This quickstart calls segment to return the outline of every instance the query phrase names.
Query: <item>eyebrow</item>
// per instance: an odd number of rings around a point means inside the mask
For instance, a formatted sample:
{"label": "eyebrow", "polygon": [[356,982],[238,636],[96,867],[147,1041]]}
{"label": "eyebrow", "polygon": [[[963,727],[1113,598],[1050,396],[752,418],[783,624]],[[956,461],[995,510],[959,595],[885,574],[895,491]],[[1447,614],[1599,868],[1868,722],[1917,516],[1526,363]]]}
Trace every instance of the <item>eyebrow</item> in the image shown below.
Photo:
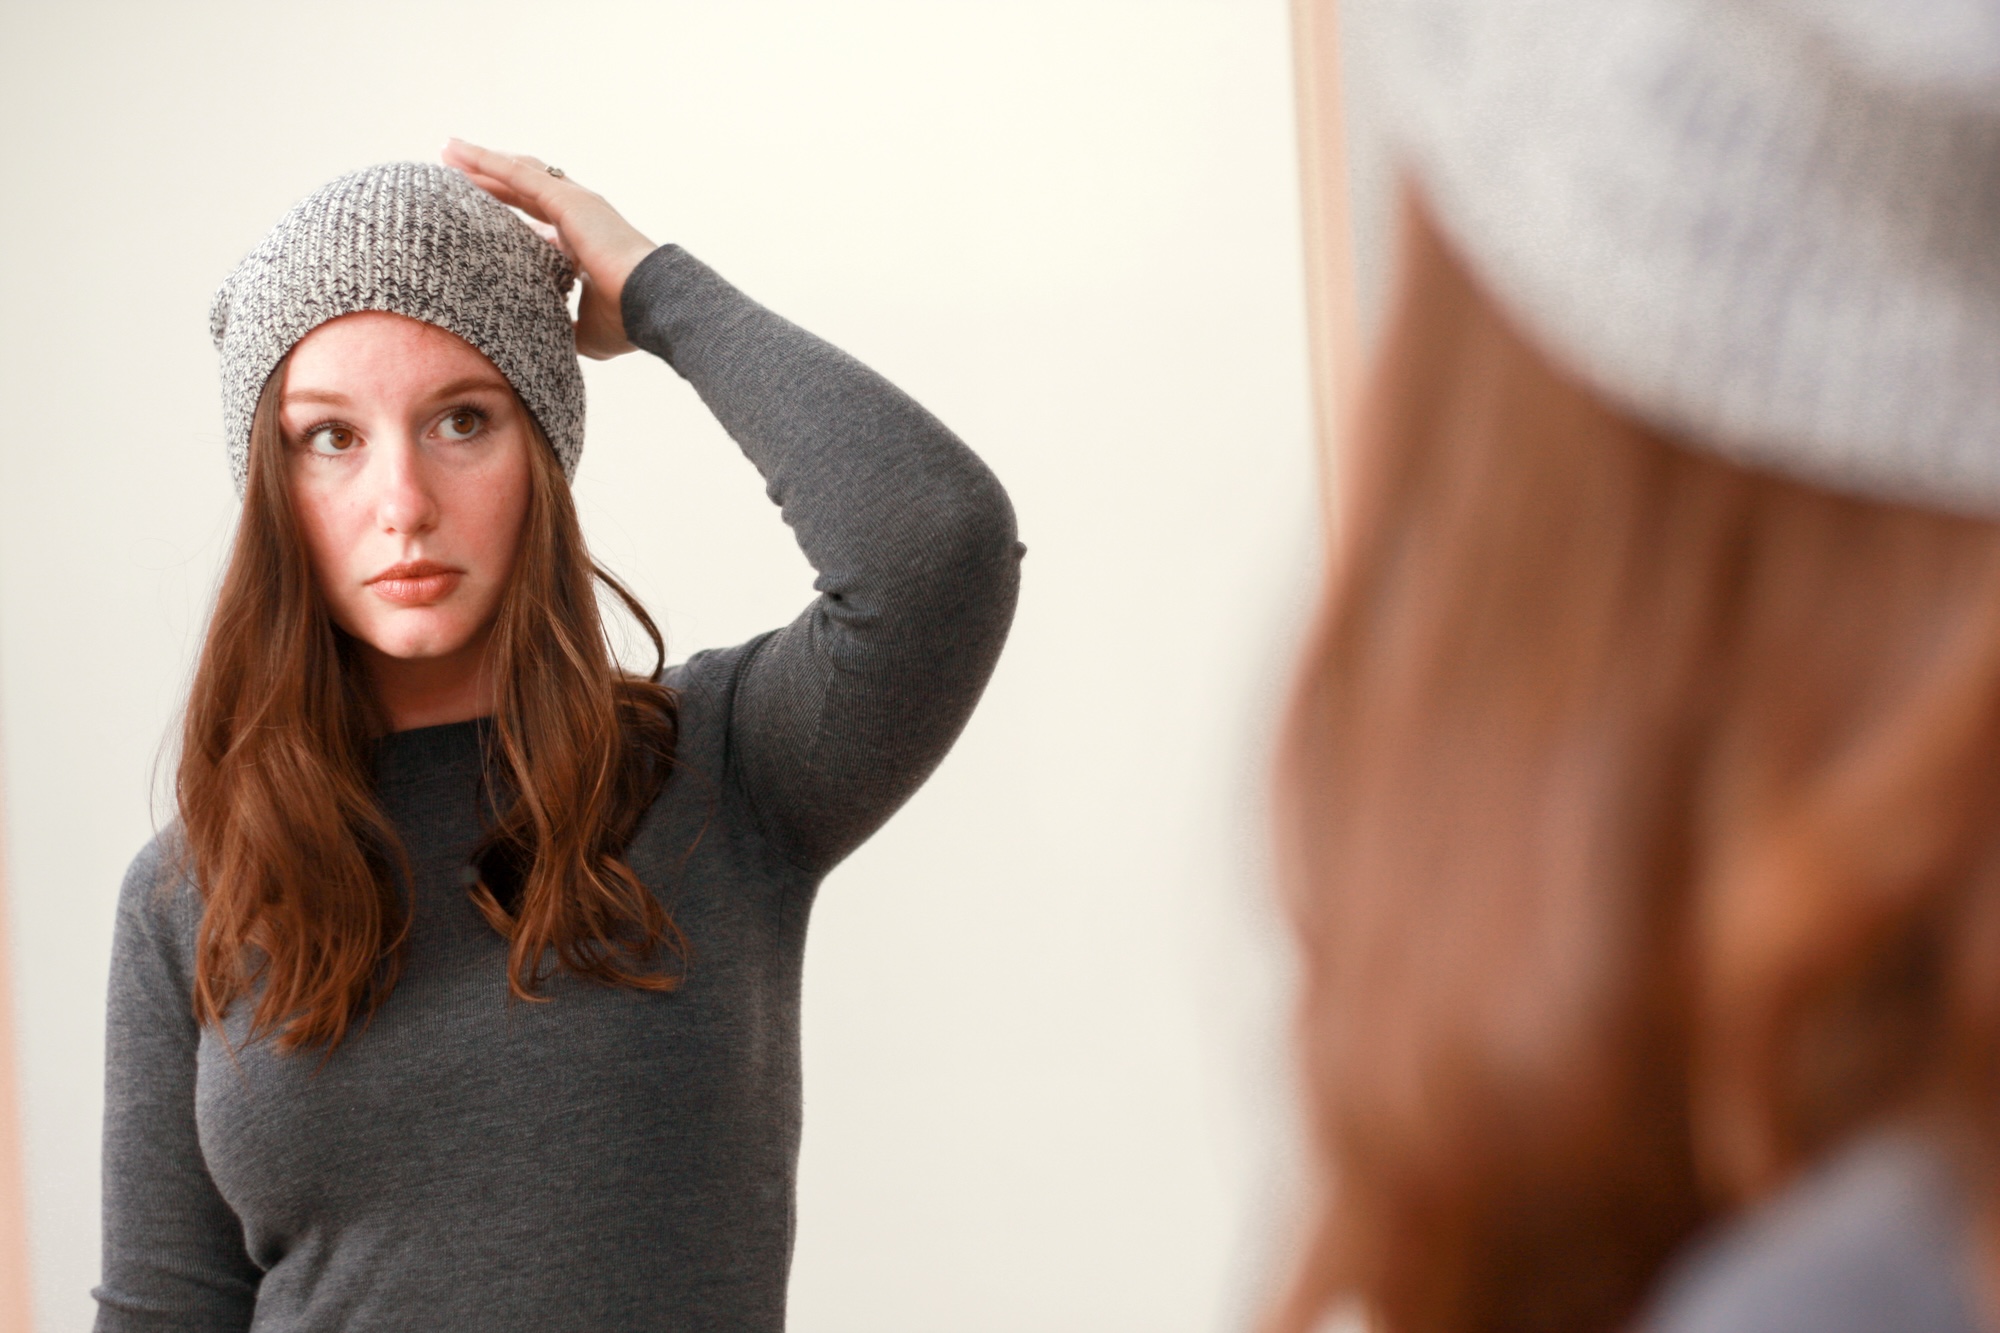
{"label": "eyebrow", "polygon": [[[504,392],[509,387],[503,379],[489,375],[475,375],[454,380],[434,390],[430,396],[434,402],[477,390],[498,391]],[[308,388],[295,391],[288,389],[283,394],[281,405],[313,403],[335,406],[346,405],[352,401],[351,396],[337,390]]]}

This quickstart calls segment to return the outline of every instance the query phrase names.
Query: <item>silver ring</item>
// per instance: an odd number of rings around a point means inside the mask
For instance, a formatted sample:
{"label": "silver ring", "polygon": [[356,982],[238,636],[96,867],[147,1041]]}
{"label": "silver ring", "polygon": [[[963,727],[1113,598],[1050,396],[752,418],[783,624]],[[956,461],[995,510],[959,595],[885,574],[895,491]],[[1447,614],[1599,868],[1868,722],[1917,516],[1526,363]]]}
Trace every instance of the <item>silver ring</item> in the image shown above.
{"label": "silver ring", "polygon": [[560,167],[554,166],[548,166],[546,169],[547,173],[556,178],[561,179],[565,178],[565,173]]}

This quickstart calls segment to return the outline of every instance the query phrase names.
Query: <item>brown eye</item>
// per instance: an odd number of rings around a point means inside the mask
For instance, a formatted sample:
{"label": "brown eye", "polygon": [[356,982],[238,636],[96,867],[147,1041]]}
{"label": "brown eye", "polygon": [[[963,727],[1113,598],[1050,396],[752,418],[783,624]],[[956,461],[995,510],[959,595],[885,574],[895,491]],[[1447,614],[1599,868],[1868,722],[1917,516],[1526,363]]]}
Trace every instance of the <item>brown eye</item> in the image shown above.
{"label": "brown eye", "polygon": [[447,414],[440,425],[440,433],[447,439],[462,440],[471,438],[478,430],[483,423],[482,414],[470,409],[460,409]]}
{"label": "brown eye", "polygon": [[306,436],[304,443],[306,448],[312,452],[325,456],[336,456],[349,450],[357,442],[354,434],[347,426],[327,425],[315,429]]}

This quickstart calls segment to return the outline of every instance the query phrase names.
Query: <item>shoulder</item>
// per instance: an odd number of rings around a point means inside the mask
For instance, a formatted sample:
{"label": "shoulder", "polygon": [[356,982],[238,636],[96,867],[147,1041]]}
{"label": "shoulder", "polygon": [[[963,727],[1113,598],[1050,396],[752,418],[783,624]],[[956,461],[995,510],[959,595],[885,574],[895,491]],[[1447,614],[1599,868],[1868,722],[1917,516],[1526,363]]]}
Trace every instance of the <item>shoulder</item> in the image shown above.
{"label": "shoulder", "polygon": [[118,911],[119,934],[137,934],[159,942],[190,941],[199,921],[201,904],[178,819],[156,833],[138,852],[128,867],[121,886]]}
{"label": "shoulder", "polygon": [[1975,1333],[1969,1223],[1956,1174],[1940,1146],[1916,1132],[1883,1132],[1862,1138],[1811,1171],[1768,1203],[1729,1223],[1668,1274],[1643,1333]]}
{"label": "shoulder", "polygon": [[106,1013],[107,1037],[114,1062],[131,1057],[152,1041],[163,1039],[186,1051],[198,1037],[192,997],[202,902],[189,865],[178,821],[159,831],[133,859],[123,880],[112,943]]}

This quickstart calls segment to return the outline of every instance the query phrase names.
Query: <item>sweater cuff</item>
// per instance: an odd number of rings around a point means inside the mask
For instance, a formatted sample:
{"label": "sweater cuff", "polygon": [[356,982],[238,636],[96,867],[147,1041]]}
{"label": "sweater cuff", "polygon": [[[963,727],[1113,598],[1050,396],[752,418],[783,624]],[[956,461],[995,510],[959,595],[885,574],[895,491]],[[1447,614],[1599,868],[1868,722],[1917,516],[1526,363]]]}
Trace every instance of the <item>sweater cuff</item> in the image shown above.
{"label": "sweater cuff", "polygon": [[681,355],[706,324],[748,300],[705,264],[674,243],[655,248],[630,274],[621,293],[621,315],[627,339],[681,370]]}

